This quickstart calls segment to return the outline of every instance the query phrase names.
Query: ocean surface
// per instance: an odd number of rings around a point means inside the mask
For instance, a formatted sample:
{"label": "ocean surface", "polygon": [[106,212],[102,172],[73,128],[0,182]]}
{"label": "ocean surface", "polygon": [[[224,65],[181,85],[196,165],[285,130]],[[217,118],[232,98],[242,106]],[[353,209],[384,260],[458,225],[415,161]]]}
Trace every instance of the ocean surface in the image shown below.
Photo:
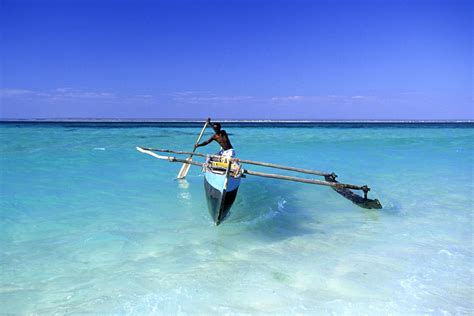
{"label": "ocean surface", "polygon": [[[474,123],[246,123],[232,122],[224,124],[239,157],[337,173],[339,181],[372,187],[368,197],[379,198],[384,208],[378,211],[359,208],[327,187],[247,176],[242,182],[230,217],[218,227],[214,226],[207,210],[201,170],[193,166],[185,181],[174,180],[182,165],[159,160],[136,151],[136,146],[191,150],[201,127],[200,123],[167,122],[101,123],[62,122],[46,123],[0,123],[0,310],[7,314],[129,314],[133,315],[214,314],[335,314],[401,315],[414,314],[474,314],[474,266],[473,249],[474,188],[473,179]],[[220,149],[215,143],[198,150],[212,154]],[[248,169],[275,173],[280,171],[247,165]]]}

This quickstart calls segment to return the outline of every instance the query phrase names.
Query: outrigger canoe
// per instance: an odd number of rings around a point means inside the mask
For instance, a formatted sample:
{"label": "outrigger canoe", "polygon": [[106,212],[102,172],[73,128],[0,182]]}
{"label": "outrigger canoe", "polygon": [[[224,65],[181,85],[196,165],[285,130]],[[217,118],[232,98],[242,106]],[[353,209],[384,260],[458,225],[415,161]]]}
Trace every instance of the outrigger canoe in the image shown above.
{"label": "outrigger canoe", "polygon": [[[344,197],[361,207],[369,209],[380,209],[382,206],[378,199],[370,199],[366,196],[371,189],[365,185],[361,186],[336,182],[336,173],[329,173],[274,164],[215,155],[204,154],[195,152],[197,146],[195,146],[192,152],[140,147],[135,147],[139,151],[148,154],[157,158],[166,160],[170,162],[175,162],[184,163],[178,174],[177,178],[181,179],[185,178],[191,165],[200,166],[204,173],[204,185],[209,212],[215,224],[218,225],[228,217],[231,208],[236,198],[241,179],[247,175],[257,176],[276,179],[328,186]],[[325,181],[291,176],[251,171],[242,167],[242,163],[279,169],[320,176],[324,177]],[[165,156],[156,154],[156,152],[165,153],[171,153],[181,155],[188,155],[188,159],[183,159],[172,156]],[[206,121],[195,144],[197,145],[202,137],[209,121]],[[199,162],[191,160],[193,156],[205,157],[205,162]],[[362,196],[356,194],[351,190],[360,190],[365,194]]]}
{"label": "outrigger canoe", "polygon": [[[137,150],[163,160],[191,165],[200,166],[204,173],[204,185],[209,212],[215,224],[218,225],[228,217],[230,209],[236,198],[239,186],[242,178],[249,175],[291,181],[328,186],[344,197],[360,207],[368,209],[381,209],[382,206],[378,199],[370,199],[366,196],[371,189],[365,185],[361,186],[343,183],[336,181],[337,174],[274,164],[235,158],[229,158],[216,155],[212,155],[193,152],[179,151],[164,149],[137,147]],[[267,173],[253,171],[243,168],[241,164],[250,164],[314,175],[323,176],[326,181],[291,176]],[[204,162],[193,161],[189,158],[183,159],[172,156],[164,156],[156,154],[156,152],[172,153],[182,155],[192,155],[206,158]],[[363,197],[355,193],[352,190],[359,190],[363,191]]]}

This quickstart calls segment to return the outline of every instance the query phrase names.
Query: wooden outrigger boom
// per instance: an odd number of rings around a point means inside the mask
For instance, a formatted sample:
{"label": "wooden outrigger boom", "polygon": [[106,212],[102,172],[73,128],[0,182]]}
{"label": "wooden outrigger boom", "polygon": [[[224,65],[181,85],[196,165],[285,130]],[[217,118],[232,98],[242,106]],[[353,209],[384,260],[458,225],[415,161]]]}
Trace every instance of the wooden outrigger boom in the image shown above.
{"label": "wooden outrigger boom", "polygon": [[[202,163],[186,159],[182,159],[170,156],[165,156],[159,155],[154,153],[152,149],[141,147],[136,147],[137,150],[141,152],[152,156],[159,159],[166,160],[170,162],[179,162],[185,164],[194,165],[202,167],[205,163]],[[194,155],[198,156],[196,153]]]}
{"label": "wooden outrigger boom", "polygon": [[[319,171],[298,168],[286,166],[263,162],[232,158],[232,163],[240,163],[256,165],[297,172],[322,176],[324,177],[326,181],[290,176],[275,174],[252,171],[241,167],[240,171],[242,174],[269,178],[320,185],[332,187],[338,193],[360,207],[371,209],[380,209],[382,206],[378,199],[370,199],[366,197],[371,188],[365,185],[361,186],[343,183],[339,183],[336,179],[337,175],[334,173],[327,173]],[[182,159],[171,156],[161,156],[153,152],[160,152],[184,155],[191,155],[209,158],[218,158],[218,155],[211,155],[193,152],[169,150],[170,149],[157,149],[153,148],[137,147],[138,151],[151,155],[157,158],[167,160],[170,162],[176,162],[203,167],[207,164],[190,160]],[[365,196],[361,197],[350,190],[362,190]]]}
{"label": "wooden outrigger boom", "polygon": [[[322,176],[333,176],[335,173],[327,173],[319,171],[298,168],[287,166],[269,163],[242,159],[238,158],[232,159],[236,162],[255,165],[268,167],[285,170]],[[169,153],[186,155],[193,154],[194,156],[209,157],[218,157],[220,156],[192,152],[184,151],[178,151],[166,149],[144,148],[142,148],[146,150]]]}

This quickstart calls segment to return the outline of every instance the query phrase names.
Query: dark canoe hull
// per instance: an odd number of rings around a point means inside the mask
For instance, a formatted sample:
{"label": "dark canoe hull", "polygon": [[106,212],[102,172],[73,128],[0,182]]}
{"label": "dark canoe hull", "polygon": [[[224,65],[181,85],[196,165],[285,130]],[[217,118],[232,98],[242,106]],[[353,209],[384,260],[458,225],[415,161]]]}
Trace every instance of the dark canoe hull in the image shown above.
{"label": "dark canoe hull", "polygon": [[205,191],[209,212],[215,224],[218,225],[227,217],[232,206],[236,198],[240,182],[240,178],[231,178],[230,176],[228,186],[229,191],[223,189],[223,179],[221,182],[221,177],[226,177],[223,175],[216,175],[208,171],[205,175],[204,182]]}
{"label": "dark canoe hull", "polygon": [[[332,187],[334,188],[331,188],[344,197],[360,207],[368,209],[380,209],[383,207],[382,206],[378,199],[369,199],[358,195],[353,192],[349,189],[345,188],[338,188]],[[329,182],[335,183],[339,183],[339,182],[335,180],[336,179],[331,176],[325,176],[325,180]]]}

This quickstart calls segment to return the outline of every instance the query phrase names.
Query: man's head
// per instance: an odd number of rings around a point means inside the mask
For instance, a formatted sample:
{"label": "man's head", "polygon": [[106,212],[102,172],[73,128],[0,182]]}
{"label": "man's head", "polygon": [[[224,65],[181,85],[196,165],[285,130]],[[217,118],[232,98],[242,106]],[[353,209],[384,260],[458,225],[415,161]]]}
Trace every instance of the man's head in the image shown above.
{"label": "man's head", "polygon": [[221,124],[217,122],[213,122],[212,124],[212,128],[213,128],[215,132],[219,132],[221,129]]}

